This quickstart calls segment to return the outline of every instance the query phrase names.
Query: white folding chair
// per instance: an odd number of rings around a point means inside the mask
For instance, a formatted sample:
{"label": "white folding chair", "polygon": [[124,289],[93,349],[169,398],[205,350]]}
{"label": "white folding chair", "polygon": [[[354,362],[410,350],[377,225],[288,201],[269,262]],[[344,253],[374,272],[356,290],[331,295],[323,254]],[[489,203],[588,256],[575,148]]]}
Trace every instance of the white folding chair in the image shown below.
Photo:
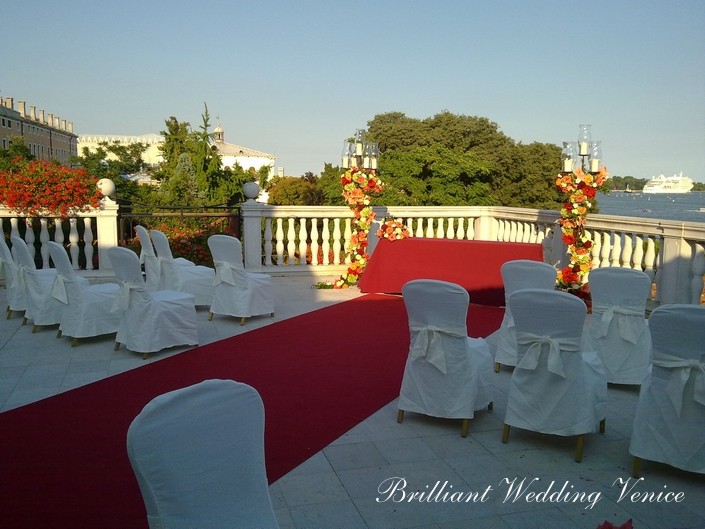
{"label": "white folding chair", "polygon": [[208,238],[208,245],[214,261],[215,269],[215,290],[209,313],[209,320],[215,314],[227,315],[241,318],[241,324],[245,323],[246,319],[254,315],[274,314],[274,303],[270,276],[266,274],[246,272],[244,268],[241,242],[237,238],[226,235],[213,235]]}
{"label": "white folding chair", "polygon": [[520,259],[506,262],[502,265],[501,270],[505,295],[505,311],[502,323],[496,335],[495,372],[499,372],[501,365],[516,366],[517,360],[517,348],[514,323],[508,301],[510,295],[521,289],[530,288],[537,288],[549,290],[555,289],[557,273],[554,267],[549,264],[537,261]]}
{"label": "white folding chair", "polygon": [[469,304],[469,293],[459,285],[439,280],[413,280],[402,286],[402,293],[408,316],[411,341],[398,402],[398,422],[402,422],[406,411],[442,418],[462,419],[461,436],[467,437],[470,419],[474,418],[475,411],[485,408],[492,410],[494,389],[492,378],[492,358],[486,340],[467,337],[467,319]]}
{"label": "white folding chair", "polygon": [[181,292],[164,290],[151,291],[147,288],[142,276],[138,256],[131,250],[120,247],[108,248],[108,254],[120,284],[120,292],[113,305],[113,310],[121,314],[120,323],[117,331],[115,349],[119,349],[121,343],[129,350],[142,353],[145,358],[152,352],[179,345],[198,345],[198,335],[195,306],[193,296]]}
{"label": "white folding chair", "polygon": [[608,382],[623,384],[640,384],[648,375],[651,362],[651,339],[645,314],[647,298],[651,290],[651,281],[644,272],[628,268],[614,267],[596,268],[590,272],[589,280],[592,303],[592,310],[584,337],[584,349],[597,351],[604,364]]}
{"label": "white folding chair", "polygon": [[200,383],[158,396],[148,403],[130,425],[127,435],[127,452],[145,503],[149,528],[190,529],[254,528],[273,529],[278,527],[269,494],[264,455],[264,407],[258,392],[248,385],[230,380],[206,380]]}
{"label": "white folding chair", "polygon": [[161,287],[169,289],[188,293],[194,296],[196,305],[210,305],[213,299],[215,272],[213,268],[199,265],[187,266],[180,265],[173,257],[168,239],[164,233],[158,230],[151,230],[152,242],[159,260],[162,280]]}
{"label": "white folding chair", "polygon": [[163,281],[161,275],[161,266],[155,251],[147,229],[140,225],[136,225],[135,229],[141,248],[139,256],[140,263],[144,265],[145,278],[148,289],[153,290],[158,290],[163,288]]}
{"label": "white folding chair", "polygon": [[634,457],[634,476],[639,477],[641,459],[659,462],[688,471],[705,474],[705,305],[661,305],[650,314],[649,327],[653,345],[653,363],[650,375],[642,384],[635,416],[629,450]]}
{"label": "white folding chair", "polygon": [[50,257],[53,262],[57,272],[52,288],[52,297],[65,305],[61,313],[61,317],[58,336],[64,335],[70,337],[72,346],[78,345],[78,339],[117,332],[120,319],[119,314],[112,312],[112,307],[121,287],[115,283],[109,283],[90,285],[86,278],[79,276],[73,268],[64,247],[56,242],[51,241],[47,243]]}
{"label": "white folding chair", "polygon": [[23,323],[29,320],[33,322],[32,332],[36,332],[40,326],[59,325],[64,305],[52,297],[52,286],[57,273],[55,269],[37,269],[33,258],[25,241],[17,236],[12,236],[11,241],[18,265],[18,286],[24,290],[27,302]]}
{"label": "white folding chair", "polygon": [[27,307],[27,303],[25,291],[18,283],[18,266],[9,247],[8,247],[3,234],[0,238],[0,271],[4,279],[7,296],[7,319],[11,318],[14,312],[24,312]]}
{"label": "white folding chair", "polygon": [[518,351],[518,362],[510,381],[502,443],[508,442],[510,426],[541,433],[562,436],[577,436],[576,461],[582,461],[585,434],[595,432],[598,428],[603,434],[607,394],[607,383],[604,368],[596,353],[581,351],[582,334],[586,313],[586,305],[580,298],[564,292],[541,289],[518,290],[509,297],[509,304],[514,318]]}

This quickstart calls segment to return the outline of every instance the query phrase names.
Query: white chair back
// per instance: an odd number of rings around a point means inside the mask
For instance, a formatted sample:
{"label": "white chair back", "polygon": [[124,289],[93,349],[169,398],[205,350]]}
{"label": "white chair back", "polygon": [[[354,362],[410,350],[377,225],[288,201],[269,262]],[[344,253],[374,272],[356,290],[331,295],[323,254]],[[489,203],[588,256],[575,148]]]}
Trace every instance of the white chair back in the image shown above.
{"label": "white chair back", "polygon": [[61,244],[50,240],[47,244],[50,256],[58,273],[68,280],[73,280],[77,275],[70,262],[67,252]]}
{"label": "white chair back", "polygon": [[147,229],[140,225],[136,225],[135,228],[141,247],[141,260],[143,255],[144,256],[156,257],[156,255],[151,238]]}
{"label": "white chair back", "polygon": [[209,237],[207,242],[213,258],[214,262],[226,262],[237,268],[244,269],[243,261],[242,246],[238,238],[227,235],[217,234]]}
{"label": "white chair back", "polygon": [[12,236],[11,239],[15,256],[19,265],[29,270],[36,270],[36,265],[27,245],[24,240],[16,236]]}
{"label": "white chair back", "polygon": [[258,392],[248,385],[230,380],[206,380],[200,383],[158,396],[145,406],[129,427],[127,435],[127,451],[144,499],[150,527],[181,529],[191,528],[208,529],[257,527],[263,529],[278,527],[269,495],[264,456],[264,407]]}
{"label": "white chair back", "polygon": [[555,268],[549,264],[542,262],[530,260],[514,260],[504,263],[501,267],[501,272],[505,293],[505,300],[508,300],[510,295],[518,290],[529,288],[538,288],[552,290],[555,288],[557,274]]}
{"label": "white chair back", "polygon": [[108,251],[116,276],[119,281],[138,286],[144,286],[144,281],[141,272],[139,259],[135,252],[129,249],[121,247],[111,247]]}
{"label": "white chair back", "polygon": [[5,284],[8,289],[12,287],[16,279],[17,271],[17,264],[14,259],[11,251],[7,245],[7,244],[3,235],[0,239],[0,269],[5,280]]}
{"label": "white chair back", "polygon": [[705,305],[674,304],[660,306],[651,313],[649,320],[649,329],[651,334],[654,363],[651,376],[669,379],[673,370],[660,366],[658,360],[664,356],[675,357],[705,363]]}
{"label": "white chair back", "polygon": [[628,268],[616,267],[605,267],[592,270],[589,275],[590,290],[594,309],[596,305],[621,306],[630,307],[640,310],[644,316],[646,301],[650,294],[651,282],[647,274],[641,271]]}
{"label": "white chair back", "polygon": [[146,284],[149,289],[153,291],[157,290],[163,287],[161,264],[156,254],[151,238],[147,229],[140,225],[136,225],[135,229],[141,245],[141,251],[139,257],[140,262],[144,264]]}
{"label": "white chair back", "polygon": [[161,259],[168,261],[173,261],[174,259],[171,251],[170,246],[168,239],[164,233],[158,230],[153,229],[151,232],[152,241],[158,257]]}

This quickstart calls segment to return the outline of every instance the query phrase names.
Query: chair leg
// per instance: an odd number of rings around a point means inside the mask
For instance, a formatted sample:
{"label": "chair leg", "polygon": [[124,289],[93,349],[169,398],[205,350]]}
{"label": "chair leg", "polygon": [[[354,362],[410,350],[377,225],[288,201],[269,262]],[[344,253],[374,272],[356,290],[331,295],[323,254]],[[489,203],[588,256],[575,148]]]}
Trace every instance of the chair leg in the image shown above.
{"label": "chair leg", "polygon": [[11,319],[13,312],[8,305],[8,307],[6,311],[6,319]]}
{"label": "chair leg", "polygon": [[150,354],[151,353],[142,353],[142,357],[144,361],[145,360],[149,358]]}
{"label": "chair leg", "polygon": [[240,321],[240,325],[243,326],[245,323],[247,319],[246,317],[241,317]]}
{"label": "chair leg", "polygon": [[505,423],[504,426],[502,438],[502,443],[506,444],[508,442],[510,427],[509,425]]}
{"label": "chair leg", "polygon": [[500,363],[496,362],[495,361],[494,368],[495,373],[498,373],[500,370]]}
{"label": "chair leg", "polygon": [[36,333],[39,329],[39,326],[35,324],[34,324],[32,328],[32,333]]}
{"label": "chair leg", "polygon": [[403,422],[404,414],[404,410],[400,409],[398,411],[397,417],[397,421],[398,423],[402,423]]}
{"label": "chair leg", "polygon": [[114,347],[114,351],[118,351],[119,350],[121,345],[120,343],[116,341]]}
{"label": "chair leg", "polygon": [[487,409],[490,414],[491,413],[493,412],[493,401],[492,401],[488,404]]}
{"label": "chair leg", "polygon": [[56,338],[61,338],[62,334],[62,333],[61,329],[58,329],[56,334]]}
{"label": "chair leg", "polygon": [[211,321],[213,317],[213,313],[209,311],[208,316],[208,321]]}
{"label": "chair leg", "polygon": [[461,437],[465,438],[468,436],[469,430],[469,419],[466,418],[462,420]]}
{"label": "chair leg", "polygon": [[26,318],[28,317],[23,317],[22,325],[28,324],[27,323],[28,319]]}
{"label": "chair leg", "polygon": [[577,441],[575,460],[576,462],[580,463],[582,460],[584,448],[585,435],[583,434],[582,434],[578,436]]}
{"label": "chair leg", "polygon": [[75,337],[74,337],[72,338],[71,339],[71,347],[76,347],[79,343],[79,339]]}
{"label": "chair leg", "polygon": [[605,432],[605,427],[606,419],[603,418],[600,422],[599,425],[599,432],[600,434],[604,434]]}
{"label": "chair leg", "polygon": [[634,456],[632,476],[635,478],[637,478],[640,476],[641,458]]}

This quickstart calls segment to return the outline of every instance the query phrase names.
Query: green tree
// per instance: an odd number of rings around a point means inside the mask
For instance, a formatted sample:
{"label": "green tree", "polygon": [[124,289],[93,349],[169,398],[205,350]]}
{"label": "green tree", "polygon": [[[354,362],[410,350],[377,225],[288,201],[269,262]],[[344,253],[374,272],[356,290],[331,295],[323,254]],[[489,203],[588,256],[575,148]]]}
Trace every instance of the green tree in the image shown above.
{"label": "green tree", "polygon": [[12,160],[18,157],[23,160],[30,161],[35,159],[30,150],[26,145],[22,136],[13,136],[10,140],[10,144],[7,149],[0,149],[0,170],[10,170]]}
{"label": "green tree", "polygon": [[522,145],[517,143],[499,130],[497,124],[484,117],[458,115],[444,111],[430,118],[421,120],[409,118],[398,111],[375,116],[368,124],[370,137],[380,144],[380,175],[387,188],[377,201],[390,205],[497,205],[559,208],[558,194],[553,188],[559,162],[560,149],[556,146],[541,144]]}
{"label": "green tree", "polygon": [[200,201],[198,195],[198,187],[196,179],[196,171],[189,153],[184,152],[180,156],[174,172],[168,180],[162,184],[161,195],[164,200],[164,204],[169,205],[177,204],[186,207],[196,206]]}
{"label": "green tree", "polygon": [[319,205],[323,203],[324,195],[317,185],[316,179],[311,173],[307,173],[311,177],[274,177],[269,188],[269,194],[268,203],[275,205]]}

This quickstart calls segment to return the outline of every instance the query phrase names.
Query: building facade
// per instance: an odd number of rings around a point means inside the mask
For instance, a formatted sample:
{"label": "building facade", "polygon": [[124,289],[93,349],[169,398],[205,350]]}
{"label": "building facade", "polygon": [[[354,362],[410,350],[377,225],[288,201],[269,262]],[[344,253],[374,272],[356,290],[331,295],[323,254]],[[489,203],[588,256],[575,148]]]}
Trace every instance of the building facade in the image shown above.
{"label": "building facade", "polygon": [[51,113],[46,113],[43,109],[37,110],[35,106],[27,107],[25,101],[18,101],[16,109],[13,97],[0,98],[0,148],[7,149],[17,137],[21,137],[33,156],[39,159],[52,159],[66,164],[71,157],[78,154],[78,136],[73,133],[73,123]]}
{"label": "building facade", "polygon": [[[270,154],[233,144],[224,141],[224,129],[218,124],[214,131],[213,147],[221,157],[223,167],[234,167],[236,163],[246,170],[253,169],[258,172],[262,167],[268,167],[271,175],[277,158]],[[145,144],[147,148],[142,157],[146,165],[157,165],[163,160],[161,147],[164,142],[164,136],[153,134],[147,134],[139,136],[118,136],[82,134],[78,138],[78,150],[81,154],[84,148],[88,148],[90,152],[94,152],[103,143],[111,144],[115,143],[124,145],[140,143]],[[108,158],[114,155],[109,153]]]}

